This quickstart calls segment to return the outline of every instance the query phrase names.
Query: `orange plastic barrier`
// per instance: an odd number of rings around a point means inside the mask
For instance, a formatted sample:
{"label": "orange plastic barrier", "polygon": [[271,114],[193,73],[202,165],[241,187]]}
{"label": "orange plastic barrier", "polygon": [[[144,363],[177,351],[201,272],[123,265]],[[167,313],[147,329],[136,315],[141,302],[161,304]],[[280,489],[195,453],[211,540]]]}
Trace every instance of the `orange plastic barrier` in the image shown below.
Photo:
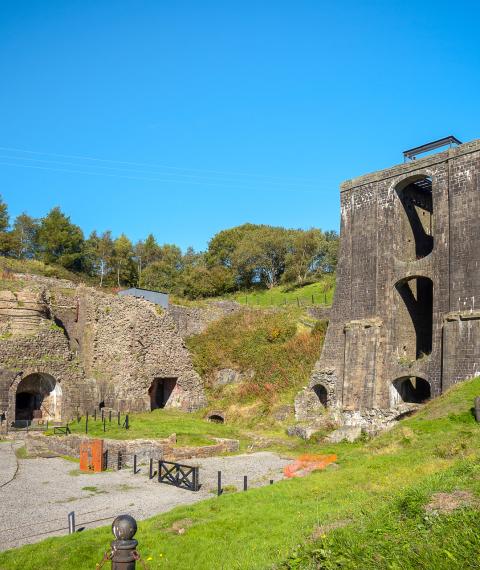
{"label": "orange plastic barrier", "polygon": [[93,439],[86,442],[82,442],[80,445],[80,470],[90,472],[101,472],[103,469],[103,439]]}
{"label": "orange plastic barrier", "polygon": [[304,476],[313,471],[323,469],[337,460],[337,454],[325,455],[317,455],[305,454],[298,457],[295,461],[284,468],[284,475],[288,478]]}

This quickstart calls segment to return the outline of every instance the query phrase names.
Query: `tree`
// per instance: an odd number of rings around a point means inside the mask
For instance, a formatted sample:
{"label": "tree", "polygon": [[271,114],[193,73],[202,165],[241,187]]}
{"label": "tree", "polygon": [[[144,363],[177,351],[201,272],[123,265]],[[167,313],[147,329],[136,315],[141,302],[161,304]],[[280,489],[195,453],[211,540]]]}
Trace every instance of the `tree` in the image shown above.
{"label": "tree", "polygon": [[179,287],[181,282],[182,266],[182,252],[178,246],[170,244],[165,244],[162,246],[157,246],[157,260],[150,263],[142,272],[140,283],[142,287],[163,291],[172,292],[179,292]]}
{"label": "tree", "polygon": [[103,232],[102,236],[98,236],[96,231],[93,231],[85,242],[84,253],[84,269],[92,276],[100,276],[100,287],[102,287],[105,278],[111,270],[113,255],[113,242],[110,231]]}
{"label": "tree", "polygon": [[8,231],[9,225],[9,217],[7,204],[3,200],[0,195],[0,254],[5,255],[9,255],[11,252],[13,244],[12,243],[12,237]]}
{"label": "tree", "polygon": [[119,288],[122,284],[129,285],[135,285],[137,281],[137,274],[135,264],[133,259],[134,253],[132,243],[123,232],[113,243],[113,264],[116,271],[117,284]]}
{"label": "tree", "polygon": [[147,266],[161,258],[161,249],[157,243],[153,234],[149,234],[145,241],[140,241],[135,245],[134,252],[138,268],[139,282],[142,280],[142,272]]}
{"label": "tree", "polygon": [[40,258],[47,263],[57,263],[69,269],[77,270],[81,270],[82,266],[82,250],[84,242],[83,233],[81,229],[70,222],[70,218],[63,213],[59,207],[55,207],[41,221],[38,233],[38,242],[40,253]]}
{"label": "tree", "polygon": [[12,252],[15,257],[20,258],[33,259],[37,255],[38,249],[38,235],[39,225],[38,220],[31,217],[26,213],[22,213],[15,219],[11,233],[12,237],[13,247]]}

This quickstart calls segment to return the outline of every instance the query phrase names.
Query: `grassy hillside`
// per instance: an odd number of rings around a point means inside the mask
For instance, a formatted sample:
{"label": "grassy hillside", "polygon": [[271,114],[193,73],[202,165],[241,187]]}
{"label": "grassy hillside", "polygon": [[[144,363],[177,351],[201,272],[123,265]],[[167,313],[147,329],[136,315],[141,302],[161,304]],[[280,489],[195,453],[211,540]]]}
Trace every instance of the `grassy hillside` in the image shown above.
{"label": "grassy hillside", "polygon": [[[314,320],[309,320],[297,310],[247,309],[210,324],[206,331],[187,340],[187,345],[192,355],[194,366],[206,383],[208,395],[213,407],[226,410],[230,420],[258,425],[258,421],[268,421],[280,405],[292,404],[295,393],[307,383],[312,369],[320,354],[326,328],[325,324],[313,327]],[[217,371],[227,368],[246,373],[242,382],[220,386],[215,386],[215,375]]]}
{"label": "grassy hillside", "polygon": [[[302,479],[284,481],[271,486],[210,499],[190,507],[182,507],[140,523],[137,535],[140,551],[151,569],[185,568],[212,569],[320,568],[329,569],[454,569],[477,568],[480,551],[480,534],[478,530],[480,482],[480,428],[471,414],[473,399],[480,391],[480,378],[457,386],[413,417],[402,421],[394,430],[368,442],[325,446],[324,451],[338,454],[337,465]],[[80,570],[93,568],[111,541],[110,529],[106,527],[43,542],[0,554],[1,570],[71,569]],[[184,534],[177,534],[172,527],[173,523],[187,520]]]}
{"label": "grassy hillside", "polygon": [[[75,282],[89,282],[88,276],[76,274],[58,265],[49,265],[37,260],[17,259],[2,257],[0,255],[0,274],[2,274],[2,282],[8,281],[11,273],[21,273],[30,274],[69,280]],[[7,282],[6,285],[10,284]]]}

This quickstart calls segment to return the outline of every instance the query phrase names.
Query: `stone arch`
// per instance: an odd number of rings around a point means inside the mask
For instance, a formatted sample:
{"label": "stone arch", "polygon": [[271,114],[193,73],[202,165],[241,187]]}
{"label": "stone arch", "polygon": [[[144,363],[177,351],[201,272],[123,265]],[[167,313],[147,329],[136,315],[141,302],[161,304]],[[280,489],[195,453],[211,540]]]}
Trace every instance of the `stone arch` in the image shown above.
{"label": "stone arch", "polygon": [[430,254],[434,247],[433,226],[434,221],[433,210],[433,196],[432,192],[433,182],[431,177],[426,173],[421,174],[417,174],[403,178],[395,186],[395,236],[394,245],[396,258],[402,261],[409,262],[418,260]]}
{"label": "stone arch", "polygon": [[394,324],[396,352],[398,358],[414,361],[431,353],[433,341],[433,283],[430,278],[422,275],[412,275],[399,280],[394,286],[397,293],[395,300],[395,311]]}
{"label": "stone arch", "polygon": [[391,385],[391,407],[404,403],[415,403],[420,404],[428,401],[431,397],[431,386],[429,382],[423,378],[415,376],[404,376],[394,380]]}
{"label": "stone arch", "polygon": [[16,377],[10,389],[10,407],[12,411],[11,417],[16,421],[31,421],[35,419],[52,420],[61,420],[62,400],[63,395],[61,385],[51,374],[36,371]]}
{"label": "stone arch", "polygon": [[313,384],[312,389],[313,391],[322,405],[323,407],[327,408],[329,403],[329,396],[327,388],[322,384],[318,383],[314,385]]}

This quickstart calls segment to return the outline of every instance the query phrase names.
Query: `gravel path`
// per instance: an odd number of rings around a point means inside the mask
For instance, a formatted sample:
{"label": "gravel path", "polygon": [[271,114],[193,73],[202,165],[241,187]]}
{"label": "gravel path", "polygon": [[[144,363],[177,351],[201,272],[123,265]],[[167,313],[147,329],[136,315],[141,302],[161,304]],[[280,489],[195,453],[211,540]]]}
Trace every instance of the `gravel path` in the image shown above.
{"label": "gravel path", "polygon": [[243,487],[243,476],[247,474],[249,487],[267,485],[270,479],[277,481],[283,478],[283,468],[289,461],[271,452],[263,452],[226,457],[219,457],[186,461],[190,465],[199,465],[201,489],[196,493],[159,483],[148,479],[148,468],[144,465],[136,476],[131,469],[118,472],[106,472],[95,474],[81,473],[78,469],[78,464],[59,458],[18,459],[18,470],[13,444],[3,442],[0,446],[0,502],[1,506],[0,529],[0,551],[26,544],[40,541],[49,536],[67,534],[67,516],[70,511],[75,511],[77,527],[89,528],[108,524],[119,514],[128,513],[141,520],[183,504],[189,504],[210,497],[217,484],[217,471],[221,469],[223,486],[234,485],[240,491]]}

